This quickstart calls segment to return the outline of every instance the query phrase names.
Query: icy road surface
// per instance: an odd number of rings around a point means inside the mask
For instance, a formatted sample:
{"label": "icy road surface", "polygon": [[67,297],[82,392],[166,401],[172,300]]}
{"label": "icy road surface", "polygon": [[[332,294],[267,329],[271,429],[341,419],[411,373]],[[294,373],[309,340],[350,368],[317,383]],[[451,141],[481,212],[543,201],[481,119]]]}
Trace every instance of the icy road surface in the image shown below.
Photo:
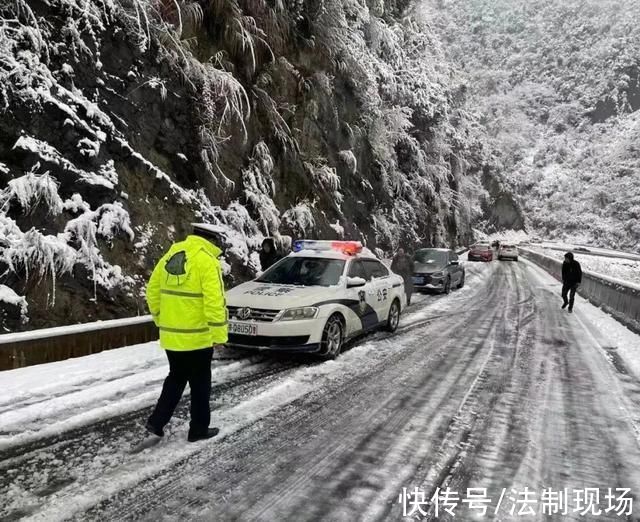
{"label": "icy road surface", "polygon": [[[137,455],[128,451],[144,435],[141,426],[159,392],[166,370],[164,356],[154,344],[125,348],[74,360],[0,373],[0,519],[62,520],[222,520],[305,521],[400,520],[403,512],[397,498],[403,487],[421,489],[428,497],[439,487],[465,492],[467,487],[486,488],[494,508],[502,489],[585,488],[630,488],[635,495],[640,489],[640,339],[579,298],[573,316],[560,311],[559,284],[531,263],[467,264],[467,287],[448,296],[420,296],[404,316],[399,331],[393,336],[382,333],[365,338],[333,362],[219,351],[214,365],[213,422],[223,430],[214,441],[186,444],[187,404],[183,402],[162,443]],[[540,519],[544,516],[512,516],[506,511],[484,518],[506,520]],[[476,519],[460,505],[455,520]],[[612,512],[598,516],[598,520],[623,520]],[[575,513],[561,518],[589,521]]]}

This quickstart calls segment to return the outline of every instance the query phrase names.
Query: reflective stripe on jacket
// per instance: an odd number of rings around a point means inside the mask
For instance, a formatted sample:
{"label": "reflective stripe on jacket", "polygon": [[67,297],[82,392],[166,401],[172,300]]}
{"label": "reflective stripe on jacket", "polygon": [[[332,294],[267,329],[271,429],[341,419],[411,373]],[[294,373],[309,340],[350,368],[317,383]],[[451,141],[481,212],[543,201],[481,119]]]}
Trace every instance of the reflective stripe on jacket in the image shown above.
{"label": "reflective stripe on jacket", "polygon": [[[160,260],[154,269],[149,281],[146,292],[147,303],[154,320],[160,331],[160,344],[163,349],[178,351],[187,351],[200,349],[227,342],[227,315],[221,267],[217,258],[221,253],[220,249],[205,239],[198,236],[191,235],[181,242],[175,243]],[[177,254],[179,259],[184,259],[177,273],[170,261]]]}

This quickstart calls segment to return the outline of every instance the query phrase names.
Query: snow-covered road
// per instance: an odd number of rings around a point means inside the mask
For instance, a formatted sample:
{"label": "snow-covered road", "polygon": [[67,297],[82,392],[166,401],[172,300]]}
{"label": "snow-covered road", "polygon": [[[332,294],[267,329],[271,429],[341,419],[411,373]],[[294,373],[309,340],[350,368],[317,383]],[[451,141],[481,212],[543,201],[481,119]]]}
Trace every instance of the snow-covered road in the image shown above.
{"label": "snow-covered road", "polygon": [[[334,362],[220,352],[214,365],[213,420],[223,431],[215,441],[186,444],[187,406],[183,403],[162,444],[133,456],[128,450],[143,434],[141,424],[157,396],[166,369],[163,356],[154,344],[111,351],[80,359],[0,373],[0,518],[134,520],[395,520],[403,518],[398,496],[404,488],[420,488],[428,498],[440,487],[462,492],[471,487],[486,488],[494,509],[501,492],[528,488],[538,494],[545,488],[630,488],[635,495],[640,491],[640,339],[580,298],[573,316],[559,311],[559,284],[531,263],[496,263],[467,265],[468,286],[447,296],[420,296],[407,312],[396,335],[378,334],[363,339]],[[529,518],[510,514],[506,502],[495,519],[543,519],[540,508]],[[475,519],[467,505],[456,508],[457,520]],[[596,518],[620,520],[613,510]],[[561,518],[586,519],[577,512]]]}

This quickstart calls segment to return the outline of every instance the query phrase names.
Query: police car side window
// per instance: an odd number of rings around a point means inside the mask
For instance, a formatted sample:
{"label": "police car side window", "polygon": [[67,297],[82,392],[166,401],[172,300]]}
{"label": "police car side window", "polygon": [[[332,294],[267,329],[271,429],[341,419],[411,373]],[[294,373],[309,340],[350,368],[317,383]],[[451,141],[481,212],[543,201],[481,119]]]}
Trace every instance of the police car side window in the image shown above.
{"label": "police car side window", "polygon": [[380,278],[387,277],[389,273],[388,269],[381,263],[375,260],[364,260],[365,269],[369,277],[368,279],[376,278]]}
{"label": "police car side window", "polygon": [[364,267],[361,261],[357,260],[353,260],[350,265],[349,270],[348,277],[360,277],[366,280],[370,279],[365,271]]}

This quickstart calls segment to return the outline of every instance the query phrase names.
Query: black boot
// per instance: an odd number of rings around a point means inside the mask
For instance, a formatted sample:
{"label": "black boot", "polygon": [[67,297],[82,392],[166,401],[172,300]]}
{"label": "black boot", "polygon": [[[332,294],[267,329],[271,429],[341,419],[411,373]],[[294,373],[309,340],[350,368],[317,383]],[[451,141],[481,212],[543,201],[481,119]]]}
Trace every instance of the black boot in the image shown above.
{"label": "black boot", "polygon": [[153,426],[150,421],[147,421],[145,427],[148,432],[159,437],[163,437],[164,433],[163,429],[158,429]]}
{"label": "black boot", "polygon": [[565,304],[564,302],[561,308],[564,309],[567,307],[568,303],[569,302],[565,302]]}
{"label": "black boot", "polygon": [[206,432],[201,432],[197,433],[190,430],[188,436],[188,442],[194,442],[209,439],[215,437],[219,432],[219,428],[208,428]]}

